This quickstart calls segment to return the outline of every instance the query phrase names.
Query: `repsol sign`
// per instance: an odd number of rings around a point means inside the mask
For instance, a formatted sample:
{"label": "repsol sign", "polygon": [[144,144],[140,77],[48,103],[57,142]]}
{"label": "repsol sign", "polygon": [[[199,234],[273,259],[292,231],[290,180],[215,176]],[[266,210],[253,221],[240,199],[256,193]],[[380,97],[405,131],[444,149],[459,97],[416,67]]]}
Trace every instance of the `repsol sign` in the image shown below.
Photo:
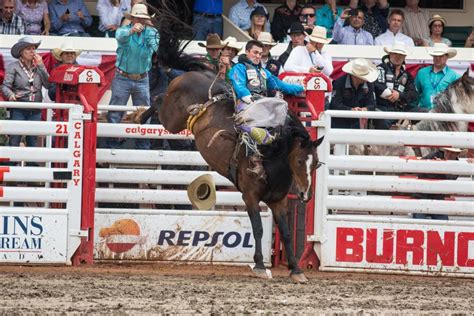
{"label": "repsol sign", "polygon": [[43,230],[42,217],[38,216],[31,216],[27,215],[21,216],[4,215],[0,217],[0,251],[5,253],[17,250],[25,252],[34,250],[37,251],[42,249],[42,238]]}
{"label": "repsol sign", "polygon": [[250,232],[242,233],[235,231],[224,232],[220,231],[212,233],[205,231],[192,231],[182,230],[178,232],[170,230],[162,230],[159,235],[158,242],[158,246],[190,246],[213,247],[219,244],[227,248],[235,248],[239,247],[244,248],[252,248],[251,240],[253,240],[252,234]]}

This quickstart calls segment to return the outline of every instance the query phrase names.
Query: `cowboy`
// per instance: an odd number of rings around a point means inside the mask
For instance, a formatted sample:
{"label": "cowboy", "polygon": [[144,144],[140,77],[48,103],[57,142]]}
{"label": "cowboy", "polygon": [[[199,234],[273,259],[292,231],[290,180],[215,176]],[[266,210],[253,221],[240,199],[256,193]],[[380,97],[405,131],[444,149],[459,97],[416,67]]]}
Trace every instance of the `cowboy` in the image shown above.
{"label": "cowboy", "polygon": [[[117,28],[116,37],[118,44],[117,52],[116,71],[114,79],[111,86],[112,94],[110,101],[110,105],[126,105],[131,95],[134,106],[144,105],[149,107],[150,103],[149,79],[148,72],[151,68],[153,53],[158,51],[159,39],[159,35],[156,29],[150,25],[150,18],[146,5],[139,3],[133,6],[131,13],[124,13],[125,17],[131,20],[131,24]],[[108,123],[119,123],[123,117],[123,112],[108,112]],[[135,140],[135,147],[138,149],[149,149],[150,144],[149,140]],[[107,144],[108,148],[115,148],[119,147],[119,143],[117,139],[108,139]]]}
{"label": "cowboy", "polygon": [[285,64],[293,48],[300,46],[305,46],[307,42],[306,42],[305,38],[306,36],[305,32],[304,27],[300,22],[294,22],[290,27],[288,34],[290,36],[291,40],[288,45],[287,49],[282,53],[278,59],[279,62],[283,65]]}
{"label": "cowboy", "polygon": [[[249,152],[250,161],[253,166],[249,171],[257,174],[259,179],[265,179],[265,172],[262,163],[262,158],[260,154],[251,148],[256,148],[257,145],[268,145],[274,140],[275,136],[270,133],[265,127],[272,127],[284,124],[286,119],[287,105],[284,100],[276,98],[272,98],[270,103],[266,97],[269,89],[280,90],[284,93],[295,95],[302,93],[304,89],[302,86],[284,83],[261,66],[261,59],[264,46],[260,41],[252,40],[247,43],[245,48],[246,53],[239,56],[239,61],[231,70],[229,76],[237,98],[236,108],[237,116],[240,116],[240,121],[237,122],[236,128],[250,137],[251,146]],[[264,122],[266,124],[272,124],[267,126],[257,126],[264,123],[261,121],[253,121],[252,125],[248,122],[252,120],[250,109],[256,112],[261,108],[265,107],[265,105],[270,105],[272,109],[272,116],[277,118],[270,122]],[[275,126],[275,121],[279,122]]]}
{"label": "cowboy", "polygon": [[[431,160],[459,160],[459,155],[465,151],[459,148],[451,147],[444,147],[446,148],[441,148],[423,157],[422,159]],[[458,177],[458,175],[448,174],[419,174],[417,179],[424,179],[447,180],[456,180]],[[428,219],[430,218],[434,220],[449,220],[448,215],[442,214],[429,214],[413,213],[413,218],[420,219]],[[438,200],[444,200],[447,195],[443,194],[415,193],[411,197],[419,199]]]}
{"label": "cowboy", "polygon": [[231,69],[235,64],[234,60],[235,58],[242,48],[242,47],[237,41],[235,37],[228,36],[224,41],[227,45],[222,49],[221,54],[219,60],[219,76],[224,80],[228,80],[228,75]]}
{"label": "cowboy", "polygon": [[16,11],[16,0],[4,0],[1,6],[0,15],[0,34],[18,35],[22,35],[25,31],[25,27],[23,19],[15,13]]}
{"label": "cowboy", "polygon": [[[405,59],[408,54],[408,50],[405,44],[401,42],[395,42],[391,47],[384,47],[384,51],[388,54],[382,58],[382,63],[377,66],[379,73],[378,79],[375,83],[375,90],[377,105],[377,110],[386,111],[408,111],[417,106],[418,96],[414,83],[414,79],[410,73],[406,70],[405,63]],[[375,129],[389,129],[396,121],[394,120],[374,120]]]}
{"label": "cowboy", "polygon": [[329,43],[331,40],[326,37],[327,32],[325,28],[320,26],[315,26],[312,33],[308,37],[308,42],[305,46],[295,47],[290,54],[288,59],[284,66],[285,71],[294,72],[312,73],[322,71],[326,76],[330,76],[333,71],[332,58],[330,54],[325,51],[323,52],[324,45]]}
{"label": "cowboy", "polygon": [[[77,58],[81,53],[82,51],[74,48],[71,41],[67,41],[62,44],[60,48],[55,48],[51,51],[53,56],[58,62],[55,68],[61,65],[65,64],[69,64],[73,65],[77,64]],[[56,83],[51,83],[50,87],[48,90],[48,95],[51,100],[55,102],[56,94]],[[53,68],[53,72],[55,71]]]}
{"label": "cowboy", "polygon": [[283,70],[281,63],[277,60],[273,58],[270,53],[271,48],[278,44],[273,40],[271,33],[265,32],[261,32],[258,39],[263,45],[263,50],[262,54],[261,61],[262,68],[266,69],[275,76],[278,76]]}
{"label": "cowboy", "polygon": [[217,34],[207,34],[206,44],[198,43],[199,46],[206,48],[207,53],[205,57],[206,61],[205,62],[211,71],[218,72],[219,68],[219,60],[222,49],[226,47],[226,43],[222,43],[220,36]]}
{"label": "cowboy", "polygon": [[[375,65],[363,58],[357,58],[345,64],[342,69],[346,74],[333,82],[333,88],[332,99],[328,109],[337,110],[360,111],[373,111],[375,108],[374,82],[377,78],[379,73]],[[360,120],[349,118],[334,118],[332,122],[332,127],[339,128],[349,128],[356,129],[360,128]]]}
{"label": "cowboy", "polygon": [[461,76],[447,66],[448,59],[455,57],[457,53],[457,50],[443,43],[435,43],[434,47],[428,49],[428,53],[433,57],[433,65],[425,67],[419,70],[415,79],[415,85],[420,97],[419,106],[429,110],[433,107],[433,101],[436,95],[445,90],[449,85]]}

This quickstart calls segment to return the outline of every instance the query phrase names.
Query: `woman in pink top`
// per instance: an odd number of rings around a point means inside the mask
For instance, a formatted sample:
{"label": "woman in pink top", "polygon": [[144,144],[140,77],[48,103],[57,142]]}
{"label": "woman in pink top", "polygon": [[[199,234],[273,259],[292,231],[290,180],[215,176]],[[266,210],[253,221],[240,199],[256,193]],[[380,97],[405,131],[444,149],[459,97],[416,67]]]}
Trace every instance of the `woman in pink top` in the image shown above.
{"label": "woman in pink top", "polygon": [[50,22],[47,4],[45,0],[17,0],[17,14],[23,19],[25,26],[25,34],[32,35],[49,35],[50,26]]}

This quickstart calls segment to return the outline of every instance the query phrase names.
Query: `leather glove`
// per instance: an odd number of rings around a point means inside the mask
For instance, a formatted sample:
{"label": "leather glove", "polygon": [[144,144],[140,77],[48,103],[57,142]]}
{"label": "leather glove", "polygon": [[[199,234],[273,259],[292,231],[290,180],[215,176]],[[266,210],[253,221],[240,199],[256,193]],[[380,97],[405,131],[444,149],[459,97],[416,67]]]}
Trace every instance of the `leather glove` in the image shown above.
{"label": "leather glove", "polygon": [[254,101],[254,100],[251,95],[248,95],[243,97],[242,96],[241,100],[246,103],[249,104],[253,103]]}

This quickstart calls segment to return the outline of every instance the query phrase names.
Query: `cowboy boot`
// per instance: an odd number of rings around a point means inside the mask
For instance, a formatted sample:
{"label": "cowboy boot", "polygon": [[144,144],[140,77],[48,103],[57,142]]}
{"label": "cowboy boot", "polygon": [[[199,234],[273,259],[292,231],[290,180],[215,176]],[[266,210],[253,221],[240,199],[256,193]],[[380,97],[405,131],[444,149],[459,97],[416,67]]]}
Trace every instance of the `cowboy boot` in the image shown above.
{"label": "cowboy boot", "polygon": [[273,142],[275,138],[274,136],[269,133],[266,129],[257,127],[253,127],[252,129],[251,127],[250,135],[253,140],[259,145],[267,145]]}
{"label": "cowboy boot", "polygon": [[254,155],[249,158],[250,165],[251,167],[247,168],[247,171],[256,174],[258,179],[261,180],[266,181],[266,175],[264,167],[262,158],[258,155]]}

